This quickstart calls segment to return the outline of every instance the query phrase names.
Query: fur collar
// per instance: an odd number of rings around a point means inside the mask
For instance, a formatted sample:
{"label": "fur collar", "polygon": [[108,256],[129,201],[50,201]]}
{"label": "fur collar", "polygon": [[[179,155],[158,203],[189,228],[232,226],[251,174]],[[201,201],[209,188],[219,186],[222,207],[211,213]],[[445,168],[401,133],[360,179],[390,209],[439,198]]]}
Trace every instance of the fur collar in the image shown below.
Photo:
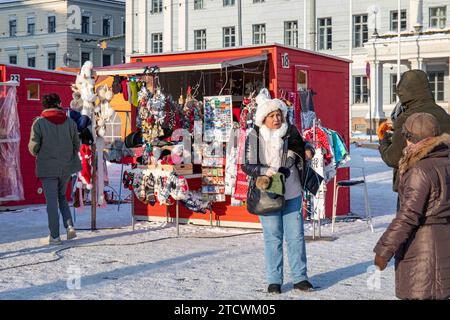
{"label": "fur collar", "polygon": [[404,155],[401,159],[399,165],[400,175],[403,175],[406,171],[412,167],[419,161],[425,158],[438,146],[442,144],[447,146],[450,148],[450,134],[443,134],[443,135],[435,137],[428,138],[423,140],[418,143],[405,148],[404,151]]}
{"label": "fur collar", "polygon": [[260,133],[263,141],[264,149],[264,164],[268,165],[276,170],[277,170],[282,166],[281,162],[284,140],[283,138],[286,134],[288,130],[288,126],[285,121],[280,128],[275,130],[272,130],[263,125],[260,128]]}

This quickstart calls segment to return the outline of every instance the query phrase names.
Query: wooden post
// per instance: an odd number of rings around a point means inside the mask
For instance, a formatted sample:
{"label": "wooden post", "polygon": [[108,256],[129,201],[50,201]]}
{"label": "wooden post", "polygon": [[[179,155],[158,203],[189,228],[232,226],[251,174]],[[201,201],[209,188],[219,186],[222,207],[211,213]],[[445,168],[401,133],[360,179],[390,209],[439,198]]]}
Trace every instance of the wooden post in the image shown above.
{"label": "wooden post", "polygon": [[92,168],[93,166],[92,175],[92,180],[91,201],[91,229],[92,231],[96,230],[96,219],[97,197],[97,192],[96,188],[97,180],[96,174],[97,176],[97,160],[96,147],[95,142],[92,146],[92,155],[93,153],[92,162]]}

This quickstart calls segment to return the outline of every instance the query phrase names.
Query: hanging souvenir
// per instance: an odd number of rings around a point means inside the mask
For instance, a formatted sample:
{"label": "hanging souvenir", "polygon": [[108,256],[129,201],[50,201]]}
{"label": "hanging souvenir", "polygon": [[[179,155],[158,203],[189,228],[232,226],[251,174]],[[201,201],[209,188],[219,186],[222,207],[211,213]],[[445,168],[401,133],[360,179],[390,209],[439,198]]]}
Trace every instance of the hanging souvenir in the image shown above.
{"label": "hanging souvenir", "polygon": [[204,141],[208,142],[212,141],[225,142],[229,140],[233,124],[232,103],[232,96],[214,96],[204,97]]}

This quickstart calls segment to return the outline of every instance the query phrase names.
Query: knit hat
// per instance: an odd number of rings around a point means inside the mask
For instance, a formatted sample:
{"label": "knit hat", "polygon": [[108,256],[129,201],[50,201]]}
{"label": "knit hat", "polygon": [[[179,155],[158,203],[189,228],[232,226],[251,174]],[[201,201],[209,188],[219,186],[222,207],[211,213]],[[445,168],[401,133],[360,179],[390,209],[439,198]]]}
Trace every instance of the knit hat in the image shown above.
{"label": "knit hat", "polygon": [[262,126],[267,115],[274,111],[281,110],[283,115],[283,118],[286,119],[287,113],[287,107],[284,102],[278,99],[267,99],[269,100],[262,99],[258,101],[258,98],[256,99],[258,104],[255,117],[255,123],[258,127]]}
{"label": "knit hat", "polygon": [[403,133],[406,139],[414,143],[416,143],[426,138],[438,136],[440,135],[440,127],[438,122],[436,118],[432,115],[428,113],[415,113],[409,116],[403,125],[402,133]]}

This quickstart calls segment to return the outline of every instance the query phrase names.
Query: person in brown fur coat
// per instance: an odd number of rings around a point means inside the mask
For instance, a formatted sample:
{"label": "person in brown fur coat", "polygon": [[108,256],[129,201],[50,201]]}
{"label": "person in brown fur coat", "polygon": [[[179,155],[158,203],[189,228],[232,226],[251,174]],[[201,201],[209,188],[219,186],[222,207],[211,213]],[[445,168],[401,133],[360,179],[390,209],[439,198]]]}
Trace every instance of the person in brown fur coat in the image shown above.
{"label": "person in brown fur coat", "polygon": [[407,118],[402,131],[407,143],[404,154],[399,164],[399,187],[400,209],[392,222],[379,240],[374,250],[376,254],[374,263],[381,270],[385,269],[389,260],[395,255],[395,270],[396,296],[401,299],[450,299],[450,144],[450,134],[441,134],[437,119],[429,113],[415,113]]}

